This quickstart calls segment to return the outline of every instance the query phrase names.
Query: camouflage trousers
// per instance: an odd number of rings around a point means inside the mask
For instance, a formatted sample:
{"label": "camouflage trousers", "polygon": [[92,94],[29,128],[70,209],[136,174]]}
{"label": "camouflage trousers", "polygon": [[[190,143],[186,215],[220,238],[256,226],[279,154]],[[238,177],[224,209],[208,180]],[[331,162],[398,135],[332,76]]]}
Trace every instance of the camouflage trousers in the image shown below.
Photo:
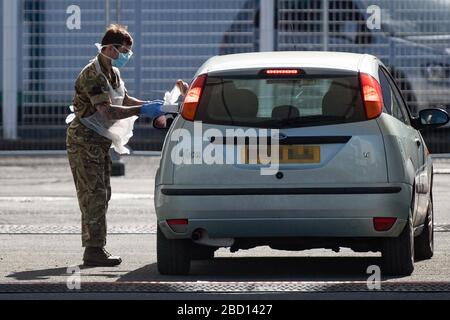
{"label": "camouflage trousers", "polygon": [[111,194],[110,178],[112,165],[109,150],[112,142],[80,124],[79,120],[74,120],[68,129],[66,143],[69,162],[75,184],[79,206],[81,211],[82,237],[82,243],[83,247],[103,247],[106,243],[107,226],[106,221],[106,215]]}

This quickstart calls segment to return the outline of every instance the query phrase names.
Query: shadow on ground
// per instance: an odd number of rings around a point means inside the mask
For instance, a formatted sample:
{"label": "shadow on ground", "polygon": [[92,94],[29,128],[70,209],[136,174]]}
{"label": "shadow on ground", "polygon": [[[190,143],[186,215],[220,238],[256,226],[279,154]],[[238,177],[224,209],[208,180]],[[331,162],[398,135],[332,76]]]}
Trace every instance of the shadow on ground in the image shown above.
{"label": "shadow on ground", "polygon": [[[68,272],[68,267],[63,267],[61,268],[43,269],[37,270],[23,271],[10,274],[5,278],[12,278],[16,280],[23,281],[47,280],[56,278],[60,277],[62,282],[66,281],[68,276],[74,273]],[[120,277],[119,272],[115,273],[106,272],[102,270],[101,272],[95,273],[89,272],[88,277],[104,277],[109,279]],[[95,270],[95,268],[80,266],[79,267],[83,275],[83,270]]]}
{"label": "shadow on ground", "polygon": [[[375,257],[272,257],[268,258],[252,257],[243,258],[216,258],[212,260],[192,261],[191,270],[189,276],[164,276],[159,274],[156,263],[151,264],[124,274],[123,270],[112,268],[91,268],[79,266],[84,279],[94,278],[101,282],[102,277],[106,280],[117,279],[117,282],[177,281],[223,281],[227,282],[240,281],[366,281],[370,274],[367,273],[367,268],[372,265],[381,266],[381,258]],[[48,279],[66,281],[69,274],[67,268],[59,268],[35,270],[18,272],[9,275],[6,277],[21,281],[48,280]],[[382,277],[386,280],[393,278]]]}
{"label": "shadow on ground", "polygon": [[293,257],[272,257],[268,258],[216,258],[212,260],[197,261],[193,261],[191,265],[191,270],[189,276],[163,276],[159,274],[156,263],[150,264],[120,277],[117,281],[121,282],[158,281],[272,281],[366,281],[369,276],[367,273],[367,268],[372,265],[381,266],[381,258],[373,257]]}

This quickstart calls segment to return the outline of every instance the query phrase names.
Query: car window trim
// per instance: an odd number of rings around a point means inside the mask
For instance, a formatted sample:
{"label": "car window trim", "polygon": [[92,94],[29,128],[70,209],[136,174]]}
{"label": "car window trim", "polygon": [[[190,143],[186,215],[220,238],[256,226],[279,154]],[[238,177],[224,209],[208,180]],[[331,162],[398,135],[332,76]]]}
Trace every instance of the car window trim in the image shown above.
{"label": "car window trim", "polygon": [[[392,91],[389,84],[389,81],[380,67],[378,74],[378,75],[380,78],[380,85],[382,90],[383,98],[383,112],[392,116],[393,116],[392,111]],[[383,76],[388,86],[389,91],[389,96],[391,100],[390,102],[391,104],[388,108],[387,105],[387,101],[385,100],[383,86],[381,79]]]}
{"label": "car window trim", "polygon": [[[200,102],[198,111],[196,115],[196,120],[200,120],[208,124],[226,125],[259,128],[282,129],[308,127],[323,126],[339,124],[345,124],[366,121],[368,119],[361,119],[346,121],[344,118],[340,119],[327,119],[323,116],[316,116],[320,118],[320,122],[316,122],[315,119],[307,119],[312,118],[315,116],[306,116],[293,119],[287,122],[279,121],[272,119],[262,122],[260,121],[256,123],[244,122],[237,119],[233,119],[233,123],[224,123],[225,120],[221,119],[214,119],[208,116],[205,118],[205,111],[201,109],[202,105],[204,101],[205,93],[204,93]],[[252,73],[248,73],[249,69],[245,70],[241,70],[241,74],[236,74],[229,71],[225,73],[220,72],[214,73],[209,72],[207,82],[205,83],[205,87],[209,85],[211,80],[215,78],[222,82],[223,79],[244,80],[288,80],[297,79],[296,77],[273,77],[260,74],[262,70],[271,68],[257,68],[252,70]],[[357,80],[358,73],[353,71],[348,71],[344,72],[340,71],[335,74],[333,72],[317,73],[315,72],[325,69],[317,68],[307,68],[305,73],[298,76],[298,79],[312,79],[343,78],[354,78]],[[326,71],[339,71],[334,69],[326,69]],[[254,73],[255,70],[259,70],[257,74]],[[199,119],[201,113],[203,119]],[[309,71],[313,71],[312,75]],[[299,118],[303,121],[298,121]]]}
{"label": "car window trim", "polygon": [[[400,109],[404,116],[407,121],[406,125],[411,126],[412,120],[412,118],[409,112],[409,108],[408,108],[401,91],[397,85],[396,81],[393,78],[389,72],[384,66],[380,66],[380,68],[385,74],[389,81],[390,84],[391,82],[393,86],[392,90],[399,103],[399,105]],[[406,112],[406,117],[405,115]]]}

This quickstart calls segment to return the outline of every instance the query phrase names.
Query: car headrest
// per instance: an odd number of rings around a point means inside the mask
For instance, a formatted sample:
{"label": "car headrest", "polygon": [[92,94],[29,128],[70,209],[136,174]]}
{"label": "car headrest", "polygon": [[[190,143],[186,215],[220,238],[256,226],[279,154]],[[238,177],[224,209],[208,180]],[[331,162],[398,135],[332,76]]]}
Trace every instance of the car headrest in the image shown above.
{"label": "car headrest", "polygon": [[251,91],[246,89],[237,89],[233,90],[229,90],[225,97],[225,103],[233,117],[244,117],[242,118],[256,117],[258,110],[258,105],[259,105],[257,96]]}
{"label": "car headrest", "polygon": [[342,117],[345,116],[351,106],[354,105],[356,99],[354,95],[356,94],[349,84],[346,80],[334,80],[331,85],[328,91],[325,95],[322,102],[322,112],[324,116],[338,116]]}
{"label": "car headrest", "polygon": [[278,106],[273,109],[272,112],[272,118],[275,119],[280,119],[295,118],[300,117],[300,113],[298,109],[296,107],[288,105],[281,105],[283,106]]}

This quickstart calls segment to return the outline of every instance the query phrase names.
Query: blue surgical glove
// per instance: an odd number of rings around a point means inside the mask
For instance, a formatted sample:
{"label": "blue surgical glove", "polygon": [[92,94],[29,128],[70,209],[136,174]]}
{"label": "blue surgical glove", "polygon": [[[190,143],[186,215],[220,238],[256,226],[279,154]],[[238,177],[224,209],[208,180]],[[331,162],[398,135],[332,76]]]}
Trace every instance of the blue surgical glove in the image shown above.
{"label": "blue surgical glove", "polygon": [[141,115],[145,115],[151,118],[156,118],[164,114],[164,113],[165,112],[161,111],[161,108],[164,103],[164,101],[160,100],[152,100],[154,101],[149,101],[144,104],[143,105],[141,109]]}

